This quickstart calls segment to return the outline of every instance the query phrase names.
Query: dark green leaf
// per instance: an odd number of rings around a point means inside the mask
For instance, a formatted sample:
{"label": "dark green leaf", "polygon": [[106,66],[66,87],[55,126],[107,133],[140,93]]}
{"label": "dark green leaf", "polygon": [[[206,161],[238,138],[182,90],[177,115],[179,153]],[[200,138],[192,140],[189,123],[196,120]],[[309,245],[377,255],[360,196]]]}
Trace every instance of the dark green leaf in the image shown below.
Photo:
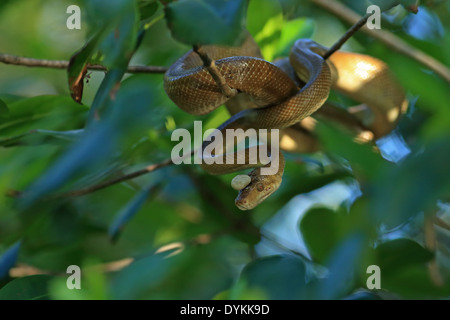
{"label": "dark green leaf", "polygon": [[9,113],[10,113],[7,105],[4,101],[0,99],[0,119],[7,119],[9,117]]}
{"label": "dark green leaf", "polygon": [[[181,0],[171,3],[165,7],[167,23],[172,32],[172,36],[176,39],[186,44],[191,45],[219,44],[232,46],[240,44],[244,39],[243,28],[245,24],[246,0]],[[195,17],[195,23],[192,23],[192,17]]]}
{"label": "dark green leaf", "polygon": [[20,145],[29,145],[47,143],[52,143],[71,142],[78,140],[82,135],[84,131],[83,129],[78,130],[64,131],[56,131],[40,129],[36,129],[30,131],[26,133],[15,136],[0,139],[0,146],[4,147],[8,147]]}
{"label": "dark green leaf", "polygon": [[25,132],[34,130],[38,128],[43,130],[60,131],[78,129],[83,125],[88,108],[75,103],[70,97],[64,96],[59,96],[45,95],[22,99],[16,101],[9,104],[10,114],[7,119],[0,118],[0,136],[5,137],[9,136],[20,135]]}
{"label": "dark green leaf", "polygon": [[115,277],[112,284],[114,289],[113,291],[116,299],[136,299],[147,290],[152,288],[163,282],[165,278],[173,269],[175,267],[173,258],[168,258],[168,255],[176,251],[176,249],[172,249],[164,252],[148,256],[137,260],[127,267],[119,272]]}
{"label": "dark green leaf", "polygon": [[154,0],[142,0],[144,1],[140,1],[138,7],[139,5],[140,19],[142,20],[146,20],[151,18],[158,10],[160,6],[159,5],[158,1]]}
{"label": "dark green leaf", "polygon": [[410,156],[398,165],[379,172],[371,191],[371,213],[373,218],[377,221],[381,221],[392,227],[405,222],[411,217],[421,212],[429,210],[435,207],[437,201],[450,193],[450,172],[448,169],[448,159],[450,159],[450,148],[447,137],[443,139],[431,142],[420,154]]}
{"label": "dark green leaf", "polygon": [[380,244],[375,250],[375,260],[374,264],[378,265],[382,271],[383,275],[397,271],[408,266],[418,264],[423,265],[428,262],[433,258],[433,253],[432,253],[424,248],[416,242],[408,239],[397,239]]}
{"label": "dark green leaf", "polygon": [[91,106],[89,117],[89,122],[96,118],[100,117],[110,103],[112,103],[120,86],[120,81],[125,73],[130,59],[136,48],[138,37],[138,31],[139,25],[137,9],[135,1],[120,1],[121,5],[115,9],[115,20],[114,28],[99,45],[99,50],[103,53],[102,64],[110,69],[103,80]]}
{"label": "dark green leaf", "polygon": [[114,128],[109,124],[104,124],[85,132],[83,139],[78,142],[67,152],[40,178],[30,186],[21,199],[21,203],[24,208],[29,206],[42,197],[64,185],[66,182],[88,166],[93,167],[106,160],[113,152],[117,137]]}
{"label": "dark green leaf", "polygon": [[381,287],[384,289],[394,293],[404,298],[411,299],[433,299],[450,295],[450,287],[448,283],[441,286],[434,284],[430,276],[428,268],[424,265],[411,265],[394,272],[383,276],[383,269],[381,269]]}
{"label": "dark green leaf", "polygon": [[139,210],[148,198],[150,194],[155,194],[159,186],[157,185],[155,186],[152,181],[152,184],[146,187],[140,192],[128,203],[121,209],[114,219],[111,225],[110,225],[108,233],[112,241],[116,241],[122,230],[127,222],[133,218],[133,217]]}
{"label": "dark green leaf", "polygon": [[349,161],[351,166],[356,172],[361,173],[365,176],[371,177],[376,176],[380,169],[388,165],[379,154],[376,153],[372,146],[365,144],[361,144],[354,141],[351,135],[331,125],[320,122],[317,127],[317,132],[324,147],[330,153],[338,155]]}
{"label": "dark green leaf", "polygon": [[276,255],[257,259],[248,264],[243,270],[239,281],[242,281],[251,288],[263,289],[270,299],[300,299],[305,298],[306,290],[306,270],[304,262],[298,257],[291,255]]}
{"label": "dark green leaf", "polygon": [[364,234],[358,233],[351,234],[348,234],[347,236],[334,251],[329,260],[327,266],[329,273],[326,278],[319,282],[318,291],[318,299],[336,299],[344,297],[354,290],[358,272],[361,267],[363,248],[367,245]]}
{"label": "dark green leaf", "polygon": [[[124,83],[122,88],[111,102],[112,109],[105,113],[105,118],[98,123],[94,123],[85,129],[83,136],[66,152],[36,181],[29,187],[21,200],[23,205],[27,206],[45,195],[62,187],[69,181],[83,173],[93,172],[110,163],[115,156],[122,151],[122,142],[134,143],[127,140],[137,136],[141,137],[148,125],[158,121],[158,117],[149,112],[152,100],[153,90],[148,88],[146,84],[136,80],[138,77],[127,79]],[[133,123],[133,127],[129,128],[128,123]]]}
{"label": "dark green leaf", "polygon": [[107,25],[101,30],[93,37],[77,52],[71,57],[67,71],[68,71],[68,79],[69,89],[71,93],[72,98],[77,102],[81,102],[82,93],[83,89],[83,82],[86,71],[86,67],[89,61],[92,56],[98,49],[99,45],[108,32],[110,32],[111,26]]}
{"label": "dark green leaf", "polygon": [[34,275],[16,279],[10,282],[0,289],[0,300],[43,300],[49,298],[48,289],[48,284],[52,277],[48,275]]}
{"label": "dark green leaf", "polygon": [[343,237],[342,230],[343,217],[338,213],[326,208],[312,208],[303,217],[300,224],[301,233],[309,252],[315,261],[323,263],[327,260],[342,238]]}
{"label": "dark green leaf", "polygon": [[381,300],[383,299],[379,296],[371,292],[364,291],[360,291],[343,298],[343,300]]}

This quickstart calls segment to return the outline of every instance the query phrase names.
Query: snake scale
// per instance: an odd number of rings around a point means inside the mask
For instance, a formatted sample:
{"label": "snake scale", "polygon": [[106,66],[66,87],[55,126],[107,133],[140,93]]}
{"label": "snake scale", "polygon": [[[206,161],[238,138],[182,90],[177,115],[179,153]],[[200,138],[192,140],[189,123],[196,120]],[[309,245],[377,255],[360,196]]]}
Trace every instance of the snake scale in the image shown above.
{"label": "snake scale", "polygon": [[[219,132],[224,132],[228,129],[281,129],[291,127],[315,112],[325,103],[332,88],[339,91],[360,102],[372,112],[372,128],[376,137],[383,136],[392,130],[406,103],[404,92],[389,71],[385,63],[371,56],[348,52],[336,51],[327,61],[322,58],[327,48],[309,39],[297,40],[291,50],[288,63],[294,71],[291,75],[280,67],[261,58],[259,47],[249,35],[246,40],[240,47],[204,46],[204,50],[210,58],[214,60],[218,70],[230,87],[251,98],[254,107],[236,113],[218,128]],[[230,100],[224,95],[198,55],[194,51],[189,51],[172,65],[165,74],[164,87],[171,100],[179,107],[189,113],[196,115],[207,114]],[[223,174],[250,168],[255,168],[249,175],[249,183],[244,184],[235,201],[238,208],[242,210],[252,209],[274,192],[280,186],[284,168],[284,158],[281,151],[277,154],[271,154],[272,158],[276,156],[279,162],[278,171],[270,175],[261,175],[261,168],[269,164],[231,163],[233,164],[201,163],[202,168],[212,174]],[[236,152],[214,155],[237,158],[242,153]],[[304,82],[303,86],[299,87],[295,77]],[[201,149],[208,147],[209,142],[205,140]],[[249,148],[243,150],[248,157]]]}

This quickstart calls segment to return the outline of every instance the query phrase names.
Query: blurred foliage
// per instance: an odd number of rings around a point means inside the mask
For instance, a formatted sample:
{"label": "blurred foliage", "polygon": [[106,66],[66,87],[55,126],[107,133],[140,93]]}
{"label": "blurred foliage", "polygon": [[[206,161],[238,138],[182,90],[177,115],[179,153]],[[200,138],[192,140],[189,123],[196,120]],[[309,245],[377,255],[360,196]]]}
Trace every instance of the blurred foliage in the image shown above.
{"label": "blurred foliage", "polygon": [[[329,47],[349,28],[336,17],[307,0],[198,0],[192,1],[120,0],[116,1],[96,0],[75,1],[82,9],[82,30],[66,29],[66,8],[74,2],[66,0],[22,0],[0,2],[0,53],[44,59],[72,60],[68,72],[0,64],[0,191],[4,196],[0,197],[0,299],[332,299],[449,298],[450,294],[450,231],[435,226],[436,250],[428,247],[423,224],[434,216],[450,222],[449,196],[450,122],[448,83],[423,66],[358,32],[343,48],[372,55],[387,62],[408,93],[411,107],[384,145],[378,144],[381,154],[371,146],[355,143],[350,135],[329,123],[321,122],[316,130],[323,150],[315,154],[289,154],[282,187],[254,211],[242,213],[234,205],[235,192],[229,186],[232,175],[209,176],[196,166],[168,166],[152,173],[78,197],[51,197],[66,191],[81,189],[167,159],[174,144],[169,138],[176,127],[193,131],[193,120],[204,120],[204,130],[216,127],[230,116],[222,107],[206,116],[194,117],[178,109],[163,92],[163,74],[126,75],[128,64],[170,65],[194,44],[238,44],[244,25],[254,37],[268,61],[287,55],[295,39],[307,37]],[[416,16],[400,6],[383,14],[382,27],[449,66],[450,62],[450,2],[423,1]],[[80,104],[70,98],[87,63],[98,63],[108,67],[108,72],[87,72]],[[66,289],[67,266],[75,264],[82,268],[82,290]],[[367,290],[367,267],[374,264],[381,268],[381,290]],[[362,1],[341,1],[361,14],[368,4]],[[396,150],[407,150],[397,161],[393,161]],[[342,98],[334,93],[330,98],[341,104]],[[440,279],[436,279],[432,264],[437,268]],[[406,8],[415,2],[402,1]],[[393,1],[377,1],[387,6]]]}

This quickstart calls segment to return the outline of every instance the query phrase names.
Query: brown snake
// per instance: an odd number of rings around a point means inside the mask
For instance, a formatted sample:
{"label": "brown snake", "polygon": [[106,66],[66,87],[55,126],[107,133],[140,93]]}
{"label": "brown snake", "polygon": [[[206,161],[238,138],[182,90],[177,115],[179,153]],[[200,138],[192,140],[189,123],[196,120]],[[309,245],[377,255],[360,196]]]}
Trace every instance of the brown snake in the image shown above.
{"label": "brown snake", "polygon": [[[214,60],[218,70],[230,87],[250,97],[256,108],[246,109],[237,113],[218,128],[221,133],[228,129],[282,129],[295,125],[319,109],[327,99],[331,88],[341,91],[355,100],[364,103],[372,112],[372,126],[375,137],[379,137],[391,131],[405,104],[405,93],[390,74],[386,64],[375,58],[366,55],[337,51],[326,61],[321,57],[328,49],[308,39],[298,40],[291,50],[289,61],[296,74],[306,84],[300,88],[287,73],[275,65],[262,59],[259,49],[250,36],[241,47],[204,46],[203,48],[210,58]],[[187,112],[197,115],[208,113],[230,100],[222,92],[196,53],[191,51],[174,63],[165,74],[164,87],[168,95],[175,104]],[[243,188],[236,199],[236,205],[242,210],[252,209],[276,190],[280,186],[284,168],[284,158],[281,152],[271,155],[272,161],[275,156],[279,162],[279,169],[275,174],[261,175],[261,169],[269,164],[238,164],[236,161],[239,156],[248,156],[250,147],[241,152],[224,153],[214,155],[220,157],[233,157],[233,164],[201,163],[202,168],[212,174],[223,174],[250,168],[255,168],[249,175],[250,183]],[[204,141],[202,150],[208,147],[210,141]]]}

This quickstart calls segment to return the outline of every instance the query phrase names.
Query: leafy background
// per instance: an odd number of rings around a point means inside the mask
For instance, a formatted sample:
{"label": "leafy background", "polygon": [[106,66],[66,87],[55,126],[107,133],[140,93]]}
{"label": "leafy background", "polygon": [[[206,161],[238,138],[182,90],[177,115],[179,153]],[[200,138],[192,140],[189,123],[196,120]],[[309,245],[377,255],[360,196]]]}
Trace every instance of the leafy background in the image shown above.
{"label": "leafy background", "polygon": [[[83,196],[51,198],[53,194],[84,188],[167,159],[174,144],[169,138],[176,127],[192,130],[194,120],[204,120],[204,129],[216,127],[229,116],[223,107],[206,116],[194,117],[178,109],[163,92],[163,74],[126,74],[127,64],[169,66],[195,43],[238,43],[243,25],[253,34],[268,61],[287,55],[294,40],[305,36],[330,47],[349,26],[311,1],[277,0],[182,0],[175,2],[150,0],[128,1],[9,0],[0,2],[0,52],[43,59],[72,60],[70,71],[0,65],[0,299],[345,299],[448,298],[450,294],[449,230],[435,225],[423,232],[435,216],[449,223],[450,169],[448,83],[421,65],[359,32],[345,45],[345,49],[369,54],[386,60],[407,91],[411,106],[394,133],[377,142],[381,155],[368,146],[355,143],[347,133],[323,121],[316,130],[323,150],[313,154],[289,154],[283,183],[279,191],[252,212],[240,212],[234,205],[235,192],[228,186],[232,176],[211,177],[196,166],[171,166]],[[450,5],[448,1],[423,1],[415,16],[400,6],[384,14],[381,26],[448,66],[450,57]],[[109,73],[88,71],[81,104],[72,100],[70,86],[87,61],[107,66]],[[66,29],[66,7],[78,3],[82,12],[82,30]],[[82,290],[68,290],[66,268],[75,264],[82,268]],[[376,264],[381,268],[381,290],[367,290],[367,266]],[[363,15],[368,4],[362,1],[341,1]]]}

